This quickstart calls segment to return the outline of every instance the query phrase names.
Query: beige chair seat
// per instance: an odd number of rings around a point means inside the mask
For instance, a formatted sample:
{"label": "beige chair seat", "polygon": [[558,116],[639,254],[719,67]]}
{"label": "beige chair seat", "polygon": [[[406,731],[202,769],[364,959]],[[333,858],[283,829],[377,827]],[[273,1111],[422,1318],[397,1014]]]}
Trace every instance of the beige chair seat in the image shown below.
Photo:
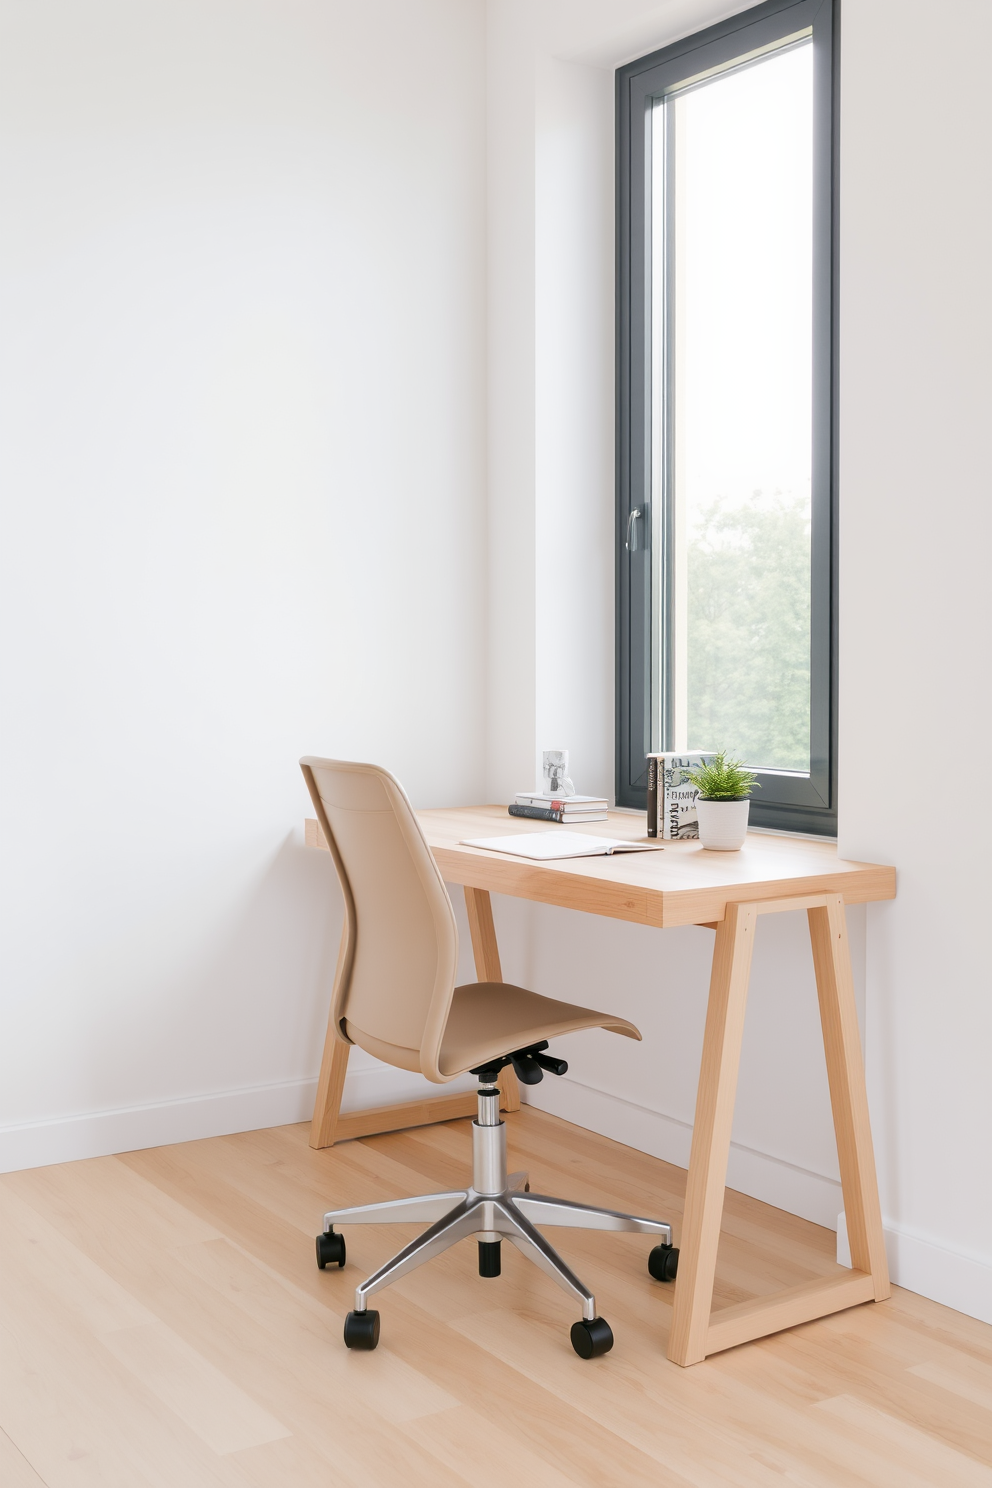
{"label": "beige chair seat", "polygon": [[[513,984],[483,982],[455,987],[443,1036],[438,1063],[442,1079],[450,1079],[508,1053],[566,1033],[599,1027],[640,1041],[640,1032],[628,1020],[546,997]],[[343,1029],[350,1040],[378,1058],[401,1068],[420,1070],[420,1050],[389,1043],[363,1030],[352,1019],[345,1019]]]}
{"label": "beige chair seat", "polygon": [[549,998],[512,984],[500,983],[476,983],[456,987],[441,1047],[440,1066],[445,1076],[454,1076],[510,1052],[567,1033],[598,1027],[638,1040],[642,1037],[637,1028],[625,1018],[609,1016],[574,1004]]}

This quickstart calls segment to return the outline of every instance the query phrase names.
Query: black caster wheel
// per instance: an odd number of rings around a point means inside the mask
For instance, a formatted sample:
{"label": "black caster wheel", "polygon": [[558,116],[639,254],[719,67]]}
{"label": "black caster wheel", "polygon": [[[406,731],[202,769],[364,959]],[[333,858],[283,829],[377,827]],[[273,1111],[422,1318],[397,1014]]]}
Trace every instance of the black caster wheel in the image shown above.
{"label": "black caster wheel", "polygon": [[347,1314],[344,1325],[344,1341],[348,1348],[367,1351],[375,1350],[379,1341],[380,1327],[380,1316],[377,1310],[368,1310],[361,1313],[352,1311]]}
{"label": "black caster wheel", "polygon": [[648,1272],[655,1279],[662,1282],[674,1281],[677,1275],[679,1252],[678,1248],[661,1244],[651,1250],[648,1259]]}
{"label": "black caster wheel", "polygon": [[318,1268],[322,1270],[328,1266],[335,1263],[340,1267],[344,1267],[346,1260],[346,1249],[345,1240],[342,1235],[331,1232],[318,1235],[316,1239],[316,1256]]}
{"label": "black caster wheel", "polygon": [[608,1323],[600,1316],[591,1321],[581,1320],[571,1326],[570,1337],[573,1348],[580,1357],[588,1359],[604,1355],[614,1346],[614,1336]]}

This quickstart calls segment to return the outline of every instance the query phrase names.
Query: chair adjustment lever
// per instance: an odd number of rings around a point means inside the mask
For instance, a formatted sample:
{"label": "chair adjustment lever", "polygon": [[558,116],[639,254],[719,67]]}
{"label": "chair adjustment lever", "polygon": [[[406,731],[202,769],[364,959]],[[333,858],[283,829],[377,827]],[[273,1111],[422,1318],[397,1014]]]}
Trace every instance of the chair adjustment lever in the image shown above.
{"label": "chair adjustment lever", "polygon": [[548,1041],[544,1041],[493,1060],[489,1065],[470,1071],[486,1083],[494,1083],[499,1071],[511,1062],[520,1082],[529,1086],[541,1082],[544,1071],[559,1076],[564,1075],[568,1068],[567,1061],[543,1053],[548,1047]]}
{"label": "chair adjustment lever", "polygon": [[519,1080],[526,1085],[533,1085],[542,1081],[544,1071],[560,1076],[567,1072],[568,1066],[566,1061],[547,1055],[542,1051],[548,1048],[547,1040],[542,1043],[513,1053],[510,1057]]}

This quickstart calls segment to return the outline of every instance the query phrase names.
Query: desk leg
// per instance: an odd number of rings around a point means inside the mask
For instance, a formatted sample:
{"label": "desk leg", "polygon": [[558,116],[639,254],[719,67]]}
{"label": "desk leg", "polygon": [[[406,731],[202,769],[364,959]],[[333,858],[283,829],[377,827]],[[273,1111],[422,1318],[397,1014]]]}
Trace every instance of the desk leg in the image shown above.
{"label": "desk leg", "polygon": [[853,1270],[867,1273],[872,1277],[875,1301],[883,1300],[891,1294],[878,1193],[862,1055],[857,1020],[843,897],[830,895],[823,907],[809,908],[808,915],[834,1123]]}
{"label": "desk leg", "polygon": [[[698,1363],[709,1354],[860,1304],[890,1295],[842,896],[821,895],[727,906],[726,919],[717,925],[715,945],[668,1357],[682,1366]],[[711,1313],[714,1280],[753,940],[758,915],[807,908],[843,1190],[851,1239],[852,1267]]]}
{"label": "desk leg", "polygon": [[728,905],[725,919],[717,925],[688,1177],[668,1358],[685,1367],[706,1357],[707,1343],[749,977],[756,920],[755,909],[748,905]]}
{"label": "desk leg", "polygon": [[328,1147],[334,1144],[341,1102],[351,1046],[337,1037],[329,1026],[325,1042],[309,1141],[311,1147],[317,1149]]}
{"label": "desk leg", "polygon": [[[503,982],[489,891],[464,886],[464,894],[478,981],[483,982]],[[498,1082],[501,1093],[500,1107],[507,1112],[518,1111],[520,1104],[518,1080],[512,1066],[507,1066],[501,1071]]]}

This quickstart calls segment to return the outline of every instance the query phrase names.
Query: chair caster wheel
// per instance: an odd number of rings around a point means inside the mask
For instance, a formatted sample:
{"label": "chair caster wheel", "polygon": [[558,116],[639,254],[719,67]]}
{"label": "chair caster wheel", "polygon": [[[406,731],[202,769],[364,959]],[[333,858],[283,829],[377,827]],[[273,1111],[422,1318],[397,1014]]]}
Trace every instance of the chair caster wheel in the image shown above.
{"label": "chair caster wheel", "polygon": [[570,1337],[573,1348],[580,1357],[588,1359],[600,1356],[606,1353],[613,1347],[614,1337],[609,1324],[600,1316],[591,1321],[581,1320],[571,1326]]}
{"label": "chair caster wheel", "polygon": [[347,1314],[344,1325],[344,1341],[348,1348],[367,1351],[375,1350],[379,1341],[380,1327],[380,1316],[377,1310],[368,1310],[361,1313],[352,1311]]}
{"label": "chair caster wheel", "polygon": [[660,1244],[651,1250],[648,1259],[648,1272],[655,1279],[662,1282],[672,1281],[676,1278],[678,1266],[679,1248]]}
{"label": "chair caster wheel", "polygon": [[342,1268],[346,1262],[346,1248],[344,1236],[333,1232],[321,1234],[316,1237],[316,1256],[318,1268],[322,1270],[331,1264],[335,1263]]}

